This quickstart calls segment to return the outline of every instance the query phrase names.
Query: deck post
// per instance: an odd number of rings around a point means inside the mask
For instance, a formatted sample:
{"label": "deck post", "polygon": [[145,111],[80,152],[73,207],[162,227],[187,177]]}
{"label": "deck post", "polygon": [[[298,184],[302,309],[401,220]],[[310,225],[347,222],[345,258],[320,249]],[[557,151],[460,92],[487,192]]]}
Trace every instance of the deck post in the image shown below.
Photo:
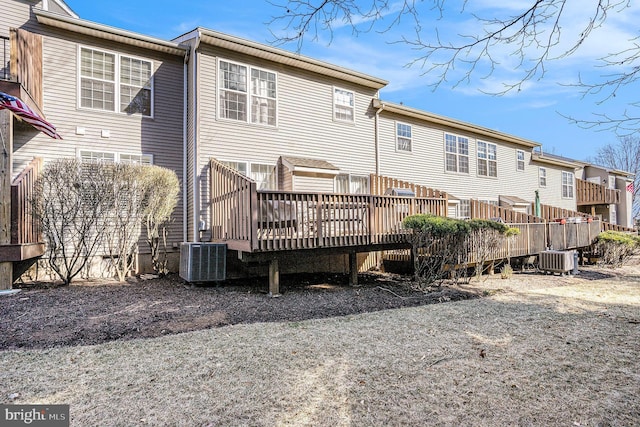
{"label": "deck post", "polygon": [[[6,109],[1,109],[0,112],[0,245],[11,245],[11,196],[12,160],[13,144],[12,113]],[[13,263],[9,261],[4,262],[0,261],[0,290],[7,290],[12,289],[13,279]]]}
{"label": "deck post", "polygon": [[358,274],[357,257],[357,253],[355,252],[349,252],[349,285],[352,286],[357,286],[358,282]]}
{"label": "deck post", "polygon": [[269,267],[269,295],[273,297],[280,295],[279,288],[279,263],[277,258],[273,258],[270,262]]}

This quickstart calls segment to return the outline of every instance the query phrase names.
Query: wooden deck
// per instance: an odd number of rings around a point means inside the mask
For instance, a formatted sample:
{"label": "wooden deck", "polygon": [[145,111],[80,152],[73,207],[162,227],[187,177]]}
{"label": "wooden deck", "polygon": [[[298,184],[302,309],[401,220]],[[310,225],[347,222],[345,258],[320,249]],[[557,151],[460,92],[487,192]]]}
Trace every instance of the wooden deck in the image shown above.
{"label": "wooden deck", "polygon": [[256,184],[237,172],[212,159],[211,164],[211,177],[212,201],[211,206],[212,230],[212,240],[226,243],[229,249],[251,253],[259,253],[305,249],[321,249],[370,246],[383,246],[407,243],[403,236],[408,232],[403,227],[403,219],[409,215],[425,213],[444,216],[446,212],[446,198],[414,198],[390,196],[270,191],[257,191]]}
{"label": "wooden deck", "polygon": [[[256,183],[234,170],[211,159],[211,199],[212,241],[226,243],[229,249],[238,251],[242,259],[270,261],[270,291],[278,293],[278,258],[288,253],[303,256],[299,249],[312,256],[319,251],[349,254],[352,280],[357,281],[356,256],[357,252],[370,252],[405,248],[409,247],[406,235],[412,231],[403,228],[403,219],[410,215],[424,213],[447,216],[448,194],[420,187],[411,188],[418,197],[402,197],[379,195],[335,194],[257,190]],[[548,248],[559,250],[589,247],[602,228],[600,222],[586,219],[564,224],[546,221],[542,218],[487,204],[478,204],[474,210],[474,216],[485,218],[504,218],[507,223],[521,231],[518,236],[509,239],[490,256],[493,260],[537,254]],[[388,179],[374,176],[376,188],[389,184]],[[543,206],[545,215],[568,214],[548,207]],[[396,180],[392,182],[399,188],[406,188],[402,182]],[[470,253],[469,261],[474,263],[474,256]]]}

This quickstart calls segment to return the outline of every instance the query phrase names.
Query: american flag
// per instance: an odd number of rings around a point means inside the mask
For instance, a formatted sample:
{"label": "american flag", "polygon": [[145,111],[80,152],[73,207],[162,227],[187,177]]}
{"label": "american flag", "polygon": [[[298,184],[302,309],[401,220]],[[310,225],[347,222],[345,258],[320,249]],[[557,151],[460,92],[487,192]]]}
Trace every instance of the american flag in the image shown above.
{"label": "american flag", "polygon": [[0,109],[6,109],[12,112],[21,119],[52,138],[57,139],[63,139],[57,132],[55,126],[54,126],[45,120],[36,113],[27,105],[19,99],[0,91]]}

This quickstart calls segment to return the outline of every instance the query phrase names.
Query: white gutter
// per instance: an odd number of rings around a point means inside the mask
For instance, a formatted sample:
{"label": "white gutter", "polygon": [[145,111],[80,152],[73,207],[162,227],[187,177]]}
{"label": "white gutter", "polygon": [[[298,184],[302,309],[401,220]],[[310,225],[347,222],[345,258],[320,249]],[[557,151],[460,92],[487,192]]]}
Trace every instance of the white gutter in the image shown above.
{"label": "white gutter", "polygon": [[[384,103],[379,103],[378,107],[375,114],[375,138],[374,136],[375,144],[375,171],[376,175],[380,175],[380,161],[379,138],[379,123],[380,119],[379,115],[384,108]],[[375,108],[375,101],[374,106]]]}

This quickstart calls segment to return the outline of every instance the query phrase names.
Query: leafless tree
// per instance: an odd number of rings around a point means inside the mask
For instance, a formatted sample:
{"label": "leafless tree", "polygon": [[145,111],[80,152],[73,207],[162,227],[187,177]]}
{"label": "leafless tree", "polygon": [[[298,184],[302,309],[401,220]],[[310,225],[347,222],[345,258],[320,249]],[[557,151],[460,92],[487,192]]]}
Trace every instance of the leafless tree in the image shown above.
{"label": "leafless tree", "polygon": [[[521,6],[487,8],[491,16],[482,16],[472,10],[473,3],[466,0],[455,3],[442,0],[317,0],[270,0],[271,4],[281,9],[281,14],[273,18],[270,24],[275,43],[297,42],[299,50],[305,38],[317,39],[320,35],[329,34],[330,40],[338,28],[349,27],[354,34],[372,31],[389,34],[389,43],[406,43],[417,53],[409,65],[419,66],[425,75],[429,75],[434,89],[445,83],[454,86],[471,81],[472,76],[489,77],[496,69],[505,67],[504,58],[515,59],[516,79],[503,83],[502,89],[491,93],[497,95],[521,90],[527,81],[542,79],[546,75],[549,62],[568,57],[576,53],[595,30],[602,26],[612,13],[622,13],[631,6],[631,0],[588,0],[580,3],[581,9],[589,11],[578,28],[567,23],[572,14],[569,0],[532,0],[520,2]],[[574,85],[585,95],[597,95],[601,103],[615,96],[623,88],[635,83],[640,75],[640,39],[629,40],[629,48],[602,57],[595,65],[604,67],[605,73],[594,81],[586,81],[579,77]],[[639,103],[633,103],[617,117],[604,114],[596,115],[594,120],[567,117],[581,126],[614,130],[621,134],[630,134],[640,130],[640,113],[636,113]],[[467,17],[477,24],[463,27],[466,33],[452,34],[450,30],[452,21],[447,18],[455,16],[457,22],[464,22]]]}
{"label": "leafless tree", "polygon": [[634,219],[640,215],[640,197],[638,197],[638,191],[640,187],[640,137],[628,136],[619,137],[617,144],[608,144],[598,149],[596,155],[592,161],[594,163],[608,168],[626,171],[635,174],[632,196],[633,204],[633,210],[632,212]]}

